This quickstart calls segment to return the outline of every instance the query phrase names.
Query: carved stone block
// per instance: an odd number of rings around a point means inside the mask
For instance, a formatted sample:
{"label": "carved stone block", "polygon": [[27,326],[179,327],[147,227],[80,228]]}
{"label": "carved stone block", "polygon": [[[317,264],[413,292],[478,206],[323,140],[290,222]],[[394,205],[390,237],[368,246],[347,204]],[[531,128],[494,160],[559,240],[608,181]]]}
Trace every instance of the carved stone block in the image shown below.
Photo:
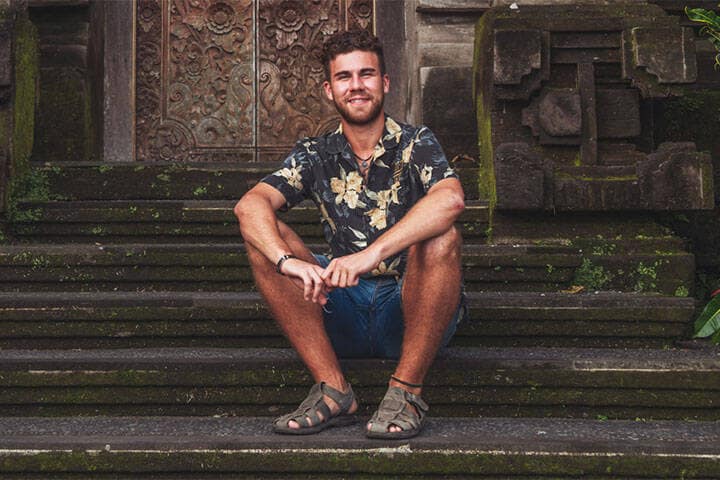
{"label": "carved stone block", "polygon": [[496,30],[494,34],[493,67],[493,80],[497,88],[497,94],[506,99],[512,99],[529,98],[530,94],[539,88],[543,79],[547,78],[549,70],[548,55],[548,49],[543,46],[549,43],[546,37],[540,30]]}
{"label": "carved stone block", "polygon": [[697,76],[697,68],[694,54],[689,56],[685,53],[694,51],[694,36],[691,28],[665,28],[637,27],[632,29],[633,63],[635,67],[644,67],[648,72],[656,77],[658,82],[662,84],[671,83],[691,83],[695,81]]}
{"label": "carved stone block", "polygon": [[[497,7],[484,14],[477,28],[475,85],[480,153],[480,185],[482,195],[497,199],[497,209],[543,209],[557,211],[601,211],[691,209],[708,208],[713,196],[712,173],[707,157],[694,151],[669,153],[668,146],[654,154],[652,115],[657,100],[682,91],[683,86],[696,78],[695,53],[691,31],[680,26],[677,18],[668,15],[659,7],[643,2],[622,2],[622,8],[603,1],[581,7],[572,2],[568,5],[527,6],[515,11]],[[487,185],[485,179],[494,179],[496,185]]]}
{"label": "carved stone block", "polygon": [[634,167],[620,166],[595,166],[593,167],[573,167],[557,168],[554,174],[553,191],[554,207],[559,210],[570,211],[604,211],[641,209],[643,205]]}
{"label": "carved stone block", "polygon": [[639,95],[637,90],[623,89],[596,89],[596,106],[598,121],[598,138],[632,138],[640,135],[641,131],[640,110]]}
{"label": "carved stone block", "polygon": [[541,68],[542,56],[542,41],[541,32],[536,30],[499,30],[495,32],[494,47],[494,80],[497,85],[519,85],[524,77]]}
{"label": "carved stone block", "polygon": [[639,163],[638,168],[642,195],[651,208],[658,210],[690,210],[713,209],[714,205],[712,166],[710,156],[704,153],[696,152],[694,143],[667,143],[661,145],[657,152],[648,156],[646,160]]}
{"label": "carved stone block", "polygon": [[496,163],[495,177],[496,181],[497,208],[501,210],[538,210],[543,208],[544,202],[544,174],[543,161],[539,156],[532,152],[528,145],[524,143],[508,143],[498,146],[495,153]]}
{"label": "carved stone block", "polygon": [[540,101],[539,108],[539,121],[542,128],[548,135],[555,136],[575,136],[581,134],[582,126],[582,117],[580,96],[577,92],[565,90],[547,90]]}

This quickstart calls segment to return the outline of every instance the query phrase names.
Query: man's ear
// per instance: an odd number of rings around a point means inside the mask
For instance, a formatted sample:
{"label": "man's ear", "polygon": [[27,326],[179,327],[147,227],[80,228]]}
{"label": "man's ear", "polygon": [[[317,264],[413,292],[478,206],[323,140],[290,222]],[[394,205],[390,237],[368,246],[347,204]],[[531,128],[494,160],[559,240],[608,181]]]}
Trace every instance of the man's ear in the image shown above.
{"label": "man's ear", "polygon": [[334,99],[331,86],[329,80],[328,82],[327,80],[323,82],[323,88],[327,98],[331,101]]}
{"label": "man's ear", "polygon": [[390,89],[390,81],[389,76],[388,74],[384,74],[383,77],[383,90],[385,94],[389,93]]}

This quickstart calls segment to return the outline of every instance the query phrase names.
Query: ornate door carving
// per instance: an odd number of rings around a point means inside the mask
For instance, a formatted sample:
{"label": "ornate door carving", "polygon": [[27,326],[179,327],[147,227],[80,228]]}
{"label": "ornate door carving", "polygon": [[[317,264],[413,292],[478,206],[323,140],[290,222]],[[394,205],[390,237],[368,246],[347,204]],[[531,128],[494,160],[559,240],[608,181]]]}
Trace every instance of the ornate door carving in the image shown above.
{"label": "ornate door carving", "polygon": [[245,162],[274,160],[286,153],[299,136],[320,134],[338,122],[334,109],[321,94],[323,72],[316,55],[325,37],[341,29],[356,28],[372,29],[373,0],[137,0],[136,46],[136,158],[140,161],[215,162]]}

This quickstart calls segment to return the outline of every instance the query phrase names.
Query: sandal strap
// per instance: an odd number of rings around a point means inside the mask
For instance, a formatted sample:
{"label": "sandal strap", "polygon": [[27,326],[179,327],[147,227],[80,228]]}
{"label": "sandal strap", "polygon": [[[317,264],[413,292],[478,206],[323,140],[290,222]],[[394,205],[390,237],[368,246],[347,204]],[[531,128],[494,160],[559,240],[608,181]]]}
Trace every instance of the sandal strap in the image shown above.
{"label": "sandal strap", "polygon": [[408,430],[418,428],[429,410],[427,403],[423,401],[421,397],[398,387],[389,387],[387,392],[371,420],[371,430],[377,432],[386,432],[390,425],[395,425],[404,430]]}
{"label": "sandal strap", "polygon": [[[273,422],[277,425],[286,425],[289,421],[294,420],[302,428],[313,426],[329,420],[330,418],[347,413],[347,411],[351,406],[355,397],[351,387],[349,389],[347,393],[340,392],[322,382],[317,384],[313,385],[308,395],[295,411],[289,413],[278,418]],[[322,395],[326,395],[336,402],[340,408],[334,415],[331,411],[330,408],[324,400]]]}

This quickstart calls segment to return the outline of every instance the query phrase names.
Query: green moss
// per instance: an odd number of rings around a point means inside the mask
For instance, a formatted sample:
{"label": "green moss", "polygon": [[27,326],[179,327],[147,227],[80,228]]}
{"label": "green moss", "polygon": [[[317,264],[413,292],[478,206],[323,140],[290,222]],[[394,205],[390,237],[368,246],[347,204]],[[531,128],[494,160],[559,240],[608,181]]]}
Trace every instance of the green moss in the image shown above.
{"label": "green moss", "polygon": [[36,89],[38,74],[38,47],[37,32],[26,13],[18,15],[13,33],[14,39],[14,84],[12,122],[8,113],[0,121],[0,132],[3,140],[11,137],[10,150],[11,162],[9,166],[9,176],[11,180],[4,194],[4,200],[0,203],[6,205],[8,212],[12,210],[19,186],[23,183],[22,178],[29,172],[29,160],[33,149],[34,139],[34,127],[36,96]]}
{"label": "green moss", "polygon": [[573,284],[583,286],[590,290],[600,290],[612,280],[612,274],[606,271],[602,266],[596,265],[588,258],[584,258],[582,264],[575,272]]}
{"label": "green moss", "polygon": [[651,265],[647,265],[642,262],[639,263],[635,271],[635,275],[636,281],[634,289],[637,292],[655,291],[657,288],[657,283],[658,275],[657,270],[666,260],[657,260]]}
{"label": "green moss", "polygon": [[487,98],[483,89],[487,83],[484,77],[490,73],[486,71],[485,49],[490,39],[490,33],[488,26],[493,21],[492,14],[486,14],[477,22],[475,34],[473,96],[474,94],[478,132],[479,163],[478,176],[478,186],[480,198],[488,202],[489,206],[490,224],[492,226],[492,216],[497,199],[494,170],[494,152],[492,140],[491,107],[491,98]]}
{"label": "green moss", "polygon": [[679,286],[674,292],[674,296],[679,297],[688,297],[689,295],[689,291],[687,287],[683,286]]}
{"label": "green moss", "polygon": [[61,68],[43,70],[43,74],[40,79],[40,93],[39,110],[42,114],[37,116],[35,156],[45,161],[65,161],[69,159],[75,160],[86,161],[91,159],[92,131],[90,116],[89,95],[86,91],[85,79],[78,73],[70,69]]}
{"label": "green moss", "polygon": [[720,91],[712,90],[705,90],[701,91],[688,91],[681,97],[675,97],[664,102],[662,115],[657,130],[658,138],[662,141],[691,141],[695,142],[699,150],[710,151],[716,159],[720,153],[720,138],[717,134],[720,129]]}

